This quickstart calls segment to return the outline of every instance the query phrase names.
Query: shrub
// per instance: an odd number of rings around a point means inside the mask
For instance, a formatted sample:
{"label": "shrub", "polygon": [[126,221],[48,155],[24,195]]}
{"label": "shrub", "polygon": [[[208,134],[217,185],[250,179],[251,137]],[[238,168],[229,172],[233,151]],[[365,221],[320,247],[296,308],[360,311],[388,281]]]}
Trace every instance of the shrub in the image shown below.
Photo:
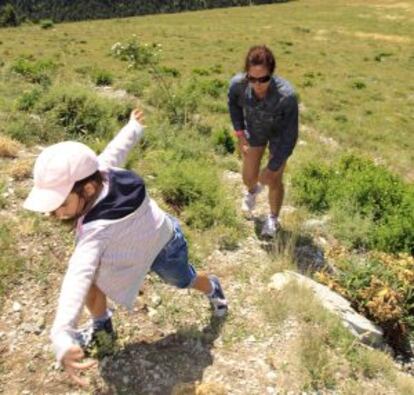
{"label": "shrub", "polygon": [[26,80],[32,83],[37,83],[41,84],[46,85],[50,84],[51,80],[51,74],[56,70],[57,66],[53,61],[49,60],[31,60],[27,58],[21,57],[14,61],[11,67],[11,70],[16,73],[23,76]]}
{"label": "shrub", "polygon": [[54,27],[54,23],[53,20],[47,19],[43,20],[42,19],[39,23],[42,29],[49,29]]}
{"label": "shrub", "polygon": [[181,75],[180,71],[177,68],[165,66],[162,66],[158,67],[158,69],[161,74],[166,76],[170,76],[176,78],[180,77]]}
{"label": "shrub", "polygon": [[327,196],[330,183],[334,176],[333,170],[324,165],[311,163],[301,170],[293,179],[293,183],[295,190],[295,197],[297,202],[308,207],[311,211],[322,212],[329,208],[328,196]]}
{"label": "shrub", "polygon": [[192,71],[192,72],[194,75],[203,76],[208,76],[210,75],[210,71],[208,69],[202,68],[194,68]]}
{"label": "shrub", "polygon": [[133,79],[124,83],[122,86],[128,93],[137,97],[141,97],[144,93],[145,88],[147,88],[150,84],[148,79],[146,78],[139,78],[137,77]]}
{"label": "shrub", "polygon": [[354,226],[353,221],[342,223],[339,227],[339,235],[347,235],[352,246],[383,250],[389,252],[403,252],[414,253],[414,228],[410,225],[414,218],[414,196],[413,187],[406,184],[383,167],[375,165],[372,161],[349,155],[342,158],[334,167],[330,168],[321,164],[310,164],[303,169],[293,178],[294,194],[297,202],[305,205],[312,211],[321,212],[332,209],[334,223],[341,223],[340,218],[356,219],[366,231],[364,235],[361,231],[355,234],[347,226]]}
{"label": "shrub", "polygon": [[26,145],[44,144],[56,142],[64,138],[64,131],[45,119],[40,118],[36,115],[28,115],[24,113],[17,113],[10,119],[5,131],[8,136]]}
{"label": "shrub", "polygon": [[18,26],[20,22],[15,11],[14,7],[10,4],[6,4],[5,6],[1,8],[0,13],[0,27],[14,27]]}
{"label": "shrub", "polygon": [[320,272],[316,275],[319,281],[326,284],[335,289],[352,302],[353,306],[383,328],[386,336],[396,346],[401,345],[404,337],[410,331],[414,331],[414,293],[412,287],[414,279],[414,258],[406,254],[392,255],[374,252],[370,254],[365,262],[346,259],[336,263],[338,271],[335,276]]}
{"label": "shrub", "polygon": [[0,157],[14,158],[18,156],[18,153],[20,146],[16,141],[5,136],[0,135]]}
{"label": "shrub", "polygon": [[185,222],[190,226],[197,229],[206,229],[218,224],[222,224],[228,226],[235,226],[235,222],[237,217],[233,207],[229,205],[223,197],[223,193],[220,186],[217,170],[212,166],[206,166],[205,161],[198,159],[189,159],[180,161],[173,160],[168,166],[163,166],[158,176],[157,184],[165,201],[177,212],[182,212]]}
{"label": "shrub", "polygon": [[125,43],[118,42],[114,44],[111,48],[111,52],[112,56],[121,60],[129,62],[129,68],[133,68],[136,69],[141,66],[151,65],[155,65],[159,62],[159,58],[161,51],[161,44],[153,43],[151,44],[138,42],[134,35],[130,40]]}
{"label": "shrub", "polygon": [[199,93],[194,89],[192,83],[182,84],[170,86],[167,91],[158,85],[153,87],[149,100],[150,104],[156,107],[164,112],[166,117],[170,123],[178,125],[184,125],[190,122],[198,107],[199,97]]}
{"label": "shrub", "polygon": [[105,70],[99,69],[95,69],[92,74],[92,78],[95,85],[100,86],[105,86],[112,85],[113,81],[113,74],[110,72]]}
{"label": "shrub", "polygon": [[62,128],[68,138],[75,138],[92,136],[95,137],[107,137],[116,127],[115,122],[112,118],[112,107],[109,101],[104,100],[89,92],[78,87],[61,87],[51,90],[36,107],[37,111],[45,114],[49,122],[51,122],[55,125]]}
{"label": "shrub", "polygon": [[42,90],[37,88],[32,89],[32,90],[24,92],[17,100],[17,101],[16,105],[18,110],[24,111],[28,111],[32,109],[39,100],[42,94]]}
{"label": "shrub", "polygon": [[204,95],[208,95],[214,98],[217,98],[227,91],[227,83],[219,79],[215,78],[215,79],[202,80],[198,79],[193,79],[192,82],[193,89],[197,89],[200,93]]}
{"label": "shrub", "polygon": [[213,142],[216,149],[219,153],[225,153],[223,154],[233,153],[235,150],[235,141],[231,133],[228,128],[222,128],[216,130],[213,135]]}

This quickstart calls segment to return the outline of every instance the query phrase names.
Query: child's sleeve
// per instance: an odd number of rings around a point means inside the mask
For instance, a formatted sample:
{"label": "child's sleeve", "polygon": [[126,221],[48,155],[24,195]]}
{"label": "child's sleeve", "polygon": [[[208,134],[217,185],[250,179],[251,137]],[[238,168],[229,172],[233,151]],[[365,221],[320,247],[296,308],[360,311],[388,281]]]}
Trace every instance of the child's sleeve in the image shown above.
{"label": "child's sleeve", "polygon": [[103,152],[98,157],[100,164],[109,167],[122,167],[131,148],[139,141],[143,134],[144,128],[139,122],[132,118],[118,133],[107,146]]}
{"label": "child's sleeve", "polygon": [[85,235],[79,242],[69,262],[69,266],[64,278],[59,298],[57,311],[51,332],[51,338],[56,355],[57,360],[60,362],[67,351],[71,346],[75,344],[73,336],[77,321],[86,299],[89,290],[94,279],[97,268],[98,268],[105,241],[103,237],[99,237],[99,231],[91,231],[90,235]]}

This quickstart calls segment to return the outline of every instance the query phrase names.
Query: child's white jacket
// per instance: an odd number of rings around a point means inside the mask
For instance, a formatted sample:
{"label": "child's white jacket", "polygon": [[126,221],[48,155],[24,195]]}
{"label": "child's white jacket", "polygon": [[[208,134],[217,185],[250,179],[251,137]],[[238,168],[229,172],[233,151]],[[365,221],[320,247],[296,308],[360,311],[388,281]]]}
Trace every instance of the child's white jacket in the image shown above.
{"label": "child's white jacket", "polygon": [[[58,362],[74,343],[73,334],[78,318],[83,308],[88,291],[93,283],[104,293],[114,301],[127,307],[131,308],[141,285],[155,258],[172,236],[172,225],[165,212],[145,193],[137,210],[119,219],[99,219],[84,223],[84,216],[78,220],[75,250],[71,258],[63,281],[56,315],[51,332],[51,338]],[[115,168],[123,164],[129,151],[142,135],[144,129],[136,120],[131,120],[108,145],[102,154],[98,157],[101,171],[107,175],[114,171],[123,171]],[[110,188],[108,176],[95,206],[107,195]]]}

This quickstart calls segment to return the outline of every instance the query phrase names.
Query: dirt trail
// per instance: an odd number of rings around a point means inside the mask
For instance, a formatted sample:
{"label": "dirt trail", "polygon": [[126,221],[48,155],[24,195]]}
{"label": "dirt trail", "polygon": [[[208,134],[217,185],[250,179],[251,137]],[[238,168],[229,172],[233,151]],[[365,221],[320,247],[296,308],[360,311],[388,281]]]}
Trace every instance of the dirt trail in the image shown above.
{"label": "dirt trail", "polygon": [[[271,350],[282,352],[295,327],[293,323],[279,333],[266,322],[257,304],[257,297],[267,284],[261,277],[265,268],[270,264],[271,258],[254,232],[255,221],[249,221],[250,235],[236,251],[216,251],[205,260],[204,267],[220,276],[230,304],[230,313],[226,320],[213,320],[205,298],[190,291],[180,291],[160,283],[154,276],[150,275],[132,314],[117,308],[115,319],[119,337],[120,351],[113,356],[104,358],[100,363],[98,370],[89,373],[94,393],[111,393],[168,394],[181,383],[201,382],[229,394],[275,394],[278,375],[271,358],[266,358]],[[0,319],[0,348],[2,352],[0,391],[7,394],[46,394],[83,393],[66,382],[65,375],[55,365],[48,335],[53,318],[60,284],[69,253],[60,239],[60,235],[51,233],[47,241],[35,236],[21,238],[20,250],[36,261],[52,249],[55,262],[50,262],[57,269],[47,272],[42,282],[31,272],[24,272],[19,281],[9,294],[2,309]],[[229,172],[225,177],[240,191],[240,175]],[[259,198],[257,215],[265,215],[266,198],[264,193]],[[19,206],[21,200],[14,197],[15,201],[11,215]]]}

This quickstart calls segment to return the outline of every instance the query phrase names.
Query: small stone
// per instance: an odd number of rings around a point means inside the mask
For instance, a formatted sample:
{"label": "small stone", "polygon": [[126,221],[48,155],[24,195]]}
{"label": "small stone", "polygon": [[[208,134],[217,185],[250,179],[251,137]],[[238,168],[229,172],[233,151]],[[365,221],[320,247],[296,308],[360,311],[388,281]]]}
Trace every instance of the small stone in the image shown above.
{"label": "small stone", "polygon": [[156,294],[152,296],[151,301],[154,307],[156,307],[160,305],[162,301],[160,296],[157,294]]}
{"label": "small stone", "polygon": [[20,303],[16,301],[13,304],[12,308],[13,312],[17,312],[21,311],[22,307]]}
{"label": "small stone", "polygon": [[266,375],[267,379],[271,381],[275,381],[277,379],[277,375],[276,372],[272,371],[268,372]]}
{"label": "small stone", "polygon": [[130,380],[128,376],[123,376],[122,380],[125,385],[126,385],[128,384]]}
{"label": "small stone", "polygon": [[155,318],[158,314],[157,310],[151,307],[148,307],[148,315],[150,319]]}

